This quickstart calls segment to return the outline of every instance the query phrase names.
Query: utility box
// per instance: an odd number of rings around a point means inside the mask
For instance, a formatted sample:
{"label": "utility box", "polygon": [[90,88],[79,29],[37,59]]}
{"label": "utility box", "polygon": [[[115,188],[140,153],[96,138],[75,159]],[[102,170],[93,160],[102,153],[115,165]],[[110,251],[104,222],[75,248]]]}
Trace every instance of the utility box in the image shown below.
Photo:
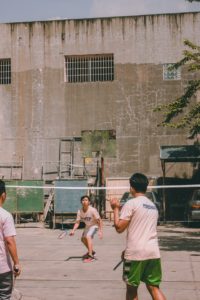
{"label": "utility box", "polygon": [[87,188],[88,184],[86,179],[67,179],[65,180],[55,180],[54,183],[55,187],[54,196],[54,203],[52,212],[49,215],[49,227],[51,228],[55,228],[59,224],[71,224],[75,222],[76,218],[77,211],[81,208],[80,198],[84,195],[87,195]]}
{"label": "utility box", "polygon": [[54,214],[71,213],[77,213],[77,211],[81,206],[80,200],[81,196],[86,195],[87,193],[87,189],[81,189],[81,187],[86,188],[87,186],[87,181],[85,178],[84,180],[80,179],[68,179],[66,180],[56,180],[55,183],[55,187],[54,208]]}

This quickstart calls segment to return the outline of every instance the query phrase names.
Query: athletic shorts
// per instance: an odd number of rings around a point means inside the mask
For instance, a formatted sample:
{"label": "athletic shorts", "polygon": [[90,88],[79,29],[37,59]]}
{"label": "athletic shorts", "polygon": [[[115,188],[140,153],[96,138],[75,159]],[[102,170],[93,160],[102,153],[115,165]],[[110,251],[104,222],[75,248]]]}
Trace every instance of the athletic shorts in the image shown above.
{"label": "athletic shorts", "polygon": [[152,259],[141,261],[132,261],[126,260],[124,261],[123,272],[123,279],[126,283],[126,284],[137,287],[140,283],[140,281],[144,282],[145,284],[155,286],[159,286],[161,282],[162,276],[161,263],[160,258],[158,259]]}
{"label": "athletic shorts", "polygon": [[95,225],[92,225],[94,226],[89,226],[91,227],[87,228],[84,229],[82,237],[85,237],[90,236],[92,239],[96,233],[98,229],[99,228]]}

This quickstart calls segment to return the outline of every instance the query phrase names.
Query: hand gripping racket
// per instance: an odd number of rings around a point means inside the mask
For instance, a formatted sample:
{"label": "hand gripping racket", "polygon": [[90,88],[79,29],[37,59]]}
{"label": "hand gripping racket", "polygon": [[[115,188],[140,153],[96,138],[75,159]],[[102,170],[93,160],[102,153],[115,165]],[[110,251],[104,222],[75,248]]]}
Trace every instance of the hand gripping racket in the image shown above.
{"label": "hand gripping racket", "polygon": [[[14,276],[13,281],[13,288],[10,300],[21,300],[22,298],[22,294],[19,290],[15,288],[16,276]],[[18,272],[18,269],[14,269],[14,271]]]}

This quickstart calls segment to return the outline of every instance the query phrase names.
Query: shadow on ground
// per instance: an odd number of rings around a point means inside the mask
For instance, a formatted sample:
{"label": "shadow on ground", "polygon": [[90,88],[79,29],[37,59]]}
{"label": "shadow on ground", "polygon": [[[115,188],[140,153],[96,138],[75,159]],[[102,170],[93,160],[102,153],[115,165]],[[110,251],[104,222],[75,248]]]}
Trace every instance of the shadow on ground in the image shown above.
{"label": "shadow on ground", "polygon": [[194,237],[200,238],[200,231],[186,232],[185,232],[181,230],[172,230],[174,231],[170,230],[162,230],[162,233],[168,233],[182,235],[184,237],[192,237],[196,238]]}
{"label": "shadow on ground", "polygon": [[181,237],[177,236],[169,237],[171,236],[163,237],[165,236],[161,237],[159,242],[160,248],[161,250],[168,251],[186,251],[193,252],[191,251],[198,252],[200,256],[200,239],[196,238],[198,239],[187,237]]}

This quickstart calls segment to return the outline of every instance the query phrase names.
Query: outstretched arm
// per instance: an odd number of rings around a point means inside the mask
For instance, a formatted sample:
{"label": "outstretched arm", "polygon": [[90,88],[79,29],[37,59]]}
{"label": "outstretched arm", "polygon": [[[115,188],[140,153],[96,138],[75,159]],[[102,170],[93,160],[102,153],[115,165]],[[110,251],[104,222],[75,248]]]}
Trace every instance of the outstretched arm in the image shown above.
{"label": "outstretched arm", "polygon": [[80,221],[76,221],[76,222],[73,227],[72,231],[70,233],[71,236],[74,235],[75,232],[78,228],[80,224]]}

